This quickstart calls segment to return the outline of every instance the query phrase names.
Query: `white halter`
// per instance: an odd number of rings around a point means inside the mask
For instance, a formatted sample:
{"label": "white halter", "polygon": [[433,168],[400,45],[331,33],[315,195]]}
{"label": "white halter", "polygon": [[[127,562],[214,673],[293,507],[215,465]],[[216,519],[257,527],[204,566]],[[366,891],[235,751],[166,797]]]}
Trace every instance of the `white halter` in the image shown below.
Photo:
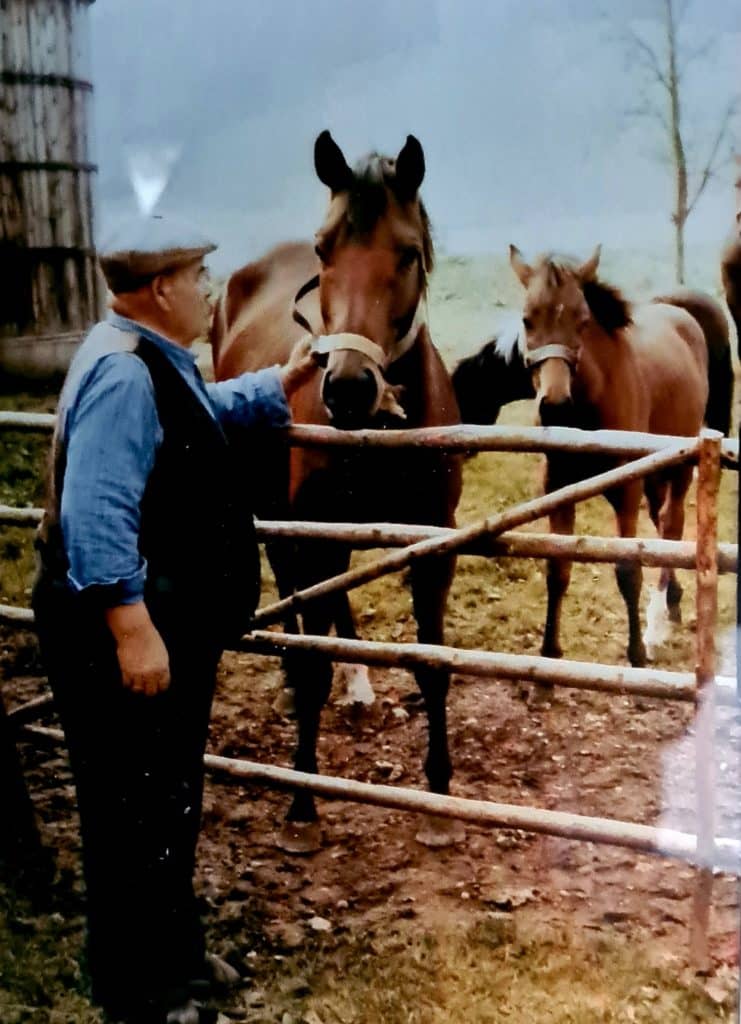
{"label": "white halter", "polygon": [[376,381],[376,400],[370,412],[372,416],[382,411],[406,420],[406,413],[398,401],[402,389],[387,382],[383,373],[411,349],[421,329],[427,322],[426,298],[422,296],[418,302],[412,322],[404,336],[396,341],[390,352],[386,352],[377,344],[364,336],[349,332],[344,332],[328,335],[314,335],[306,319],[301,317],[299,321],[308,328],[313,339],[312,350],[315,355],[321,357],[340,351],[353,351],[360,354],[363,362]]}
{"label": "white halter", "polygon": [[523,359],[526,366],[536,366],[552,358],[558,358],[564,360],[571,366],[576,366],[579,358],[579,353],[567,346],[559,344],[548,344],[533,350],[524,349],[523,354]]}

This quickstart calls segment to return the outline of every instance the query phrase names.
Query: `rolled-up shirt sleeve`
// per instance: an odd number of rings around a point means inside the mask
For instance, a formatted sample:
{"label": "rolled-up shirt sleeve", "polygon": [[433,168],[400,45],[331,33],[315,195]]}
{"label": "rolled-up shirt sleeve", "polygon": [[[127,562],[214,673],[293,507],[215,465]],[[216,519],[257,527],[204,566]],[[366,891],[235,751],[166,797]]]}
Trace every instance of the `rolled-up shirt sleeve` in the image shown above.
{"label": "rolled-up shirt sleeve", "polygon": [[291,412],[282,385],[278,367],[270,367],[254,372],[247,372],[233,379],[204,385],[217,418],[222,426],[257,427],[284,427],[291,423]]}
{"label": "rolled-up shirt sleeve", "polygon": [[75,590],[89,592],[105,606],[135,603],[143,598],[147,566],[138,549],[142,497],[162,438],[151,379],[145,365],[132,354],[115,353],[98,360],[83,380],[65,421],[66,459],[61,505],[61,524],[69,565],[68,580]]}

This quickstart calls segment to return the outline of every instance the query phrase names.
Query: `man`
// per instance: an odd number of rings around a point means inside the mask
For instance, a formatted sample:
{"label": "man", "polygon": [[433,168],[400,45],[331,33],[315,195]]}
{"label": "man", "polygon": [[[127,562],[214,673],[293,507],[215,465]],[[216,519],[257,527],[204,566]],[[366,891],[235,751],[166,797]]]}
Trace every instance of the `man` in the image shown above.
{"label": "man", "polygon": [[284,426],[291,421],[287,398],[313,369],[309,341],[299,343],[287,364],[217,384],[204,384],[189,347],[207,332],[210,312],[203,257],[216,247],[190,228],[161,218],[143,218],[129,225],[99,256],[112,297],[109,318],[92,329],[73,361],[60,398],[49,501],[38,539],[41,567],[33,598],[40,641],[65,734],[77,790],[87,896],[89,969],[94,997],[112,1019],[134,1024],[198,1024],[202,1017],[192,995],[220,962],[206,954],[192,886],[203,785],[203,761],[217,664],[224,646],[244,632],[259,595],[259,564],[248,490],[259,486],[235,460],[225,432],[240,427],[259,441],[259,428]]}

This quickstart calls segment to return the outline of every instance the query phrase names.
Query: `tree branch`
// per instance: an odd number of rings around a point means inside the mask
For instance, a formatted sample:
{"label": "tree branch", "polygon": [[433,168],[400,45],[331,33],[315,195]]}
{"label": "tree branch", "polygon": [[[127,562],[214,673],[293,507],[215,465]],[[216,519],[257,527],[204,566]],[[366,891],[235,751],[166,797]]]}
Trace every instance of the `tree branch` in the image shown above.
{"label": "tree branch", "polygon": [[692,199],[687,206],[687,218],[690,215],[708,183],[713,176],[716,168],[716,162],[719,151],[728,132],[731,120],[737,112],[741,98],[737,95],[729,102],[714,141],[707,161],[702,171],[698,186]]}
{"label": "tree branch", "polygon": [[670,130],[669,121],[658,105],[657,105],[644,96],[638,104],[625,110],[625,115],[632,118],[657,121],[661,126],[665,133],[669,134]]}
{"label": "tree branch", "polygon": [[654,49],[636,32],[631,28],[625,29],[625,36],[626,40],[643,59],[643,64],[653,75],[657,81],[661,83],[666,90],[670,92],[670,84],[667,76]]}
{"label": "tree branch", "polygon": [[680,63],[681,69],[685,71],[688,66],[696,61],[706,57],[715,49],[716,42],[713,38],[709,38],[691,50],[689,50],[682,55],[682,59]]}

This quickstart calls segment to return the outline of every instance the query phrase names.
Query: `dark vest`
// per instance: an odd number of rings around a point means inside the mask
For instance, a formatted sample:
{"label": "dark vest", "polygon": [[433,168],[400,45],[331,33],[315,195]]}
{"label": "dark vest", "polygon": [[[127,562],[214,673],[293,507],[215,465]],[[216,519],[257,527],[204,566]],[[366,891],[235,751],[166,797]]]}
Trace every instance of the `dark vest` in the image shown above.
{"label": "dark vest", "polygon": [[[142,499],[139,549],[148,566],[144,598],[154,623],[167,641],[200,637],[224,646],[235,642],[247,628],[259,597],[260,564],[246,474],[236,462],[224,433],[165,355],[149,340],[140,338],[134,352],[145,364],[151,376],[163,438]],[[68,566],[59,523],[66,454],[61,438],[55,438],[49,505],[38,535],[43,572],[59,584],[65,580]]]}

